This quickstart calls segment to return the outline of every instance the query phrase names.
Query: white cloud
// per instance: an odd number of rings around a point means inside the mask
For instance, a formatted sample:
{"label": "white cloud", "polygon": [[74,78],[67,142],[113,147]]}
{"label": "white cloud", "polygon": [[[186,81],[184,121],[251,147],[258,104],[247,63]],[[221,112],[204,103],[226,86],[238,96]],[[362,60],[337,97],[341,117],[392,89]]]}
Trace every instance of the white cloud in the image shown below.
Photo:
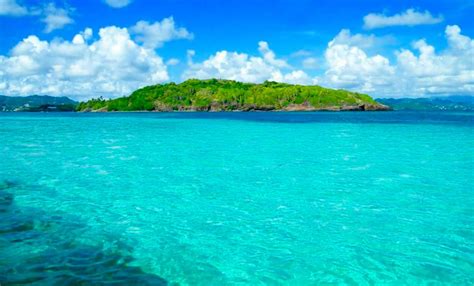
{"label": "white cloud", "polygon": [[302,60],[302,66],[306,69],[318,69],[320,66],[319,60],[315,57],[308,57]]}
{"label": "white cloud", "polygon": [[279,82],[283,82],[293,84],[309,84],[313,83],[313,79],[307,74],[304,71],[300,70],[295,70],[285,74],[280,71],[273,73],[271,78],[270,79],[270,80]]}
{"label": "white cloud", "polygon": [[105,3],[110,6],[114,8],[122,8],[129,5],[132,1],[133,0],[105,0]]}
{"label": "white cloud", "polygon": [[130,28],[131,33],[134,35],[137,41],[144,44],[144,46],[151,48],[156,48],[161,47],[164,43],[172,40],[181,39],[193,39],[193,34],[187,31],[187,29],[180,27],[176,27],[173,17],[165,18],[160,22],[150,23],[146,21],[141,21],[137,22],[134,26]]}
{"label": "white cloud", "polygon": [[321,68],[321,60],[310,51],[306,50],[298,50],[290,55],[290,57],[295,58],[299,58],[302,66],[304,69],[311,70],[315,70]]}
{"label": "white cloud", "polygon": [[390,35],[382,36],[376,36],[373,34],[368,35],[366,34],[353,34],[347,29],[342,29],[338,34],[332,41],[334,45],[339,44],[344,44],[352,46],[356,46],[366,50],[378,50],[386,46],[389,46],[397,43],[397,41],[394,37]]}
{"label": "white cloud", "polygon": [[296,83],[308,83],[312,80],[306,73],[300,70],[294,70],[287,72],[285,71],[292,68],[284,60],[278,59],[273,51],[269,48],[268,43],[261,41],[259,44],[260,57],[256,56],[251,56],[245,53],[231,52],[224,50],[218,52],[202,62],[198,63],[194,63],[192,59],[194,55],[194,51],[188,51],[188,68],[183,75],[183,79],[192,78],[204,79],[215,78],[231,79],[246,82],[262,82],[266,80],[282,81]]}
{"label": "white cloud", "polygon": [[311,51],[305,50],[299,50],[291,54],[291,57],[308,57],[312,55],[313,53]]}
{"label": "white cloud", "polygon": [[461,34],[461,29],[457,26],[447,26],[445,32],[448,45],[444,50],[438,51],[424,40],[419,40],[414,43],[412,49],[403,49],[393,52],[392,60],[380,53],[374,52],[381,45],[392,37],[377,37],[373,35],[351,34],[349,30],[343,30],[328,43],[323,60],[316,55],[304,57],[308,53],[303,53],[302,65],[304,69],[324,69],[324,74],[314,77],[310,76],[303,70],[299,70],[292,67],[285,61],[277,57],[266,42],[259,43],[260,56],[253,56],[243,53],[225,51],[220,51],[201,62],[193,62],[194,51],[188,51],[188,68],[183,75],[183,79],[192,78],[219,78],[232,79],[247,82],[262,82],[266,80],[272,80],[281,82],[305,84],[319,84],[327,87],[348,89],[369,94],[376,97],[416,97],[434,95],[474,95],[474,40]]}
{"label": "white cloud", "polygon": [[69,17],[70,10],[63,9],[61,8],[57,8],[52,2],[44,8],[43,13],[44,17],[40,20],[46,24],[44,31],[45,33],[49,33],[55,30],[63,28],[65,26],[74,22],[72,18]]}
{"label": "white cloud", "polygon": [[420,12],[413,9],[409,9],[404,12],[390,16],[383,14],[370,13],[363,18],[364,22],[364,29],[373,29],[386,27],[391,26],[409,26],[422,25],[435,24],[439,23],[443,21],[443,16],[434,17],[429,11]]}
{"label": "white cloud", "polygon": [[174,66],[179,64],[180,62],[180,60],[175,58],[173,58],[169,59],[166,63],[166,65],[170,66]]}
{"label": "white cloud", "polygon": [[474,40],[461,34],[461,30],[457,25],[447,26],[445,30],[448,46],[444,51],[437,52],[435,48],[422,39],[413,44],[413,48],[418,52],[418,56],[411,51],[405,49],[398,52],[397,55],[398,75],[403,79],[402,83],[404,89],[412,94],[422,95],[429,94],[469,94],[474,95]]}
{"label": "white cloud", "polygon": [[41,17],[41,21],[46,24],[44,31],[45,33],[49,33],[55,30],[60,29],[69,24],[71,24],[75,21],[69,15],[73,10],[70,8],[59,8],[55,6],[54,2],[50,2],[50,3],[43,6],[32,6],[28,7],[20,5],[14,0],[0,0],[0,15],[9,16],[36,16]]}
{"label": "white cloud", "polygon": [[108,97],[126,95],[138,87],[165,81],[169,79],[167,68],[161,57],[152,50],[138,44],[132,40],[127,29],[111,26],[100,29],[98,39],[89,43],[92,33],[92,29],[87,29],[83,32],[75,35],[72,41],[54,40],[50,42],[41,40],[36,36],[29,36],[16,45],[11,51],[9,56],[0,56],[0,93],[10,95],[46,94],[71,96],[78,99],[83,99],[101,95]]}
{"label": "white cloud", "polygon": [[[355,41],[348,38],[347,43],[343,43],[339,34],[334,40],[329,43],[325,55],[327,69],[323,78],[318,80],[320,82],[331,87],[346,88],[370,93],[374,91],[379,87],[387,85],[386,84],[394,74],[395,70],[390,64],[388,59],[380,55],[368,56],[362,48],[351,44]],[[340,33],[347,34],[344,30]]]}
{"label": "white cloud", "polygon": [[0,0],[0,15],[9,16],[22,16],[28,14],[28,10],[26,7],[22,6],[15,1],[17,0]]}
{"label": "white cloud", "polygon": [[259,50],[265,60],[265,61],[274,66],[282,68],[286,67],[290,67],[289,66],[284,60],[276,59],[275,53],[269,48],[268,43],[264,41],[260,41],[258,44],[259,46]]}
{"label": "white cloud", "polygon": [[187,50],[187,59],[188,65],[192,65],[193,63],[193,58],[195,55],[197,53],[193,50]]}
{"label": "white cloud", "polygon": [[355,39],[351,38],[350,33],[344,32],[344,38],[339,34],[328,45],[325,55],[327,68],[325,74],[317,79],[319,84],[337,88],[346,88],[362,92],[366,92],[374,96],[412,97],[429,95],[458,94],[474,94],[474,40],[461,34],[459,26],[447,26],[445,32],[448,43],[446,50],[436,52],[435,48],[422,39],[415,42],[412,47],[416,52],[406,49],[396,52],[396,59],[395,63],[390,63],[389,59],[381,55],[369,55],[366,51],[369,47]]}

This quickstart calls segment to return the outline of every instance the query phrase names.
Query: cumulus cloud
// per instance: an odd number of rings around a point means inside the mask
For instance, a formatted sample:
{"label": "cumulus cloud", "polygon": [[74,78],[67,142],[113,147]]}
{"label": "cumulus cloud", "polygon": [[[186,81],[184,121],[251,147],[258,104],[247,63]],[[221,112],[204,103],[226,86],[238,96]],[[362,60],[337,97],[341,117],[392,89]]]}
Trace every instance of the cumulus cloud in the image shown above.
{"label": "cumulus cloud", "polygon": [[137,22],[134,26],[130,28],[131,33],[135,36],[135,39],[139,42],[144,44],[144,46],[151,48],[157,48],[161,47],[164,43],[172,40],[181,39],[192,39],[194,35],[186,29],[182,27],[177,27],[174,21],[173,17],[168,17],[159,22],[150,23],[146,21],[141,21]]}
{"label": "cumulus cloud", "polygon": [[397,39],[390,35],[382,36],[376,36],[373,34],[353,34],[347,29],[342,29],[338,34],[332,41],[333,45],[340,44],[346,44],[352,46],[356,46],[368,50],[374,51],[380,49],[384,47],[393,45],[397,43]]}
{"label": "cumulus cloud", "polygon": [[394,68],[390,64],[388,59],[380,55],[369,56],[362,48],[354,45],[353,42],[356,40],[350,39],[345,43],[341,41],[341,33],[347,38],[346,31],[344,30],[337,36],[329,43],[325,53],[325,57],[327,69],[323,78],[318,80],[324,84],[332,87],[345,88],[368,92],[373,92],[378,88],[385,85],[393,76],[395,72]]}
{"label": "cumulus cloud", "polygon": [[364,29],[373,29],[386,27],[391,26],[409,26],[424,25],[435,24],[439,23],[443,21],[443,18],[440,14],[438,17],[434,17],[429,11],[420,12],[413,9],[408,9],[404,12],[390,16],[383,14],[370,13],[363,18],[364,22]]}
{"label": "cumulus cloud", "polygon": [[169,79],[167,68],[161,57],[152,50],[142,46],[131,39],[128,29],[110,26],[99,30],[98,39],[91,42],[92,30],[88,29],[74,36],[73,41],[55,40],[50,42],[41,40],[36,36],[29,36],[16,45],[11,51],[9,56],[0,56],[0,93],[11,95],[44,94],[71,96],[78,99],[83,99],[102,95],[108,97],[128,94],[135,89],[144,85],[162,82]]}
{"label": "cumulus cloud", "polygon": [[49,33],[55,30],[63,28],[65,26],[74,22],[72,18],[69,16],[70,10],[63,9],[61,8],[57,8],[52,2],[44,8],[43,13],[44,17],[40,20],[46,24],[44,31],[45,33]]}
{"label": "cumulus cloud", "polygon": [[409,50],[403,49],[397,53],[397,62],[399,75],[403,77],[404,89],[414,94],[469,94],[474,95],[474,40],[462,34],[459,26],[454,25],[452,26],[447,26],[445,30],[448,46],[444,51],[437,52],[435,48],[427,43],[424,39],[417,41],[413,44],[413,48],[418,52],[418,55]]}
{"label": "cumulus cloud", "polygon": [[279,82],[283,82],[293,84],[309,84],[313,83],[313,80],[308,74],[301,70],[294,70],[292,71],[287,73],[283,73],[280,71],[278,71],[272,74],[272,77],[268,80]]}
{"label": "cumulus cloud", "polygon": [[312,80],[304,71],[298,70],[290,70],[291,68],[286,61],[277,58],[275,54],[269,47],[268,43],[261,41],[259,45],[260,56],[251,56],[245,53],[231,52],[224,50],[216,53],[202,62],[198,63],[193,62],[194,51],[188,51],[188,68],[183,75],[183,79],[192,78],[204,79],[211,78],[216,78],[231,79],[246,82],[262,82],[266,80],[281,81],[295,83],[308,83]]}
{"label": "cumulus cloud", "polygon": [[325,59],[327,67],[324,75],[317,78],[317,83],[337,88],[346,88],[369,93],[375,96],[416,96],[454,94],[469,94],[474,95],[474,40],[461,34],[461,29],[455,25],[446,27],[445,33],[448,45],[444,51],[438,51],[423,39],[416,41],[413,45],[414,50],[404,49],[397,51],[395,55],[395,60],[392,64],[388,58],[378,54],[369,55],[363,45],[356,39],[352,39],[350,34],[343,30],[344,36],[338,35],[329,43],[325,53]]}
{"label": "cumulus cloud", "polygon": [[15,1],[17,0],[0,0],[0,15],[7,16],[22,16],[28,14],[28,10],[26,7],[22,6]]}
{"label": "cumulus cloud", "polygon": [[105,3],[110,6],[114,8],[122,8],[127,6],[133,1],[131,0],[105,0]]}
{"label": "cumulus cloud", "polygon": [[264,41],[261,41],[258,43],[259,47],[258,49],[265,61],[272,65],[276,67],[284,68],[285,67],[289,67],[289,65],[283,60],[277,59],[275,54],[269,47],[268,43]]}

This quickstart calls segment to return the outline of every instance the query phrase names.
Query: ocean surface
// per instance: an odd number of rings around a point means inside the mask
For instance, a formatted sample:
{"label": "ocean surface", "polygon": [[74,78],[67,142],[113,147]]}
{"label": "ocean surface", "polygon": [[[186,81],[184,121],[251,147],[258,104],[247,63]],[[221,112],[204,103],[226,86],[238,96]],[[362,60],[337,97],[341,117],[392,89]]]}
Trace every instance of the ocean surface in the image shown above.
{"label": "ocean surface", "polygon": [[474,285],[474,113],[404,112],[317,112],[313,113],[120,113],[98,114],[70,113],[0,113],[0,284],[64,285],[69,284],[170,285]]}

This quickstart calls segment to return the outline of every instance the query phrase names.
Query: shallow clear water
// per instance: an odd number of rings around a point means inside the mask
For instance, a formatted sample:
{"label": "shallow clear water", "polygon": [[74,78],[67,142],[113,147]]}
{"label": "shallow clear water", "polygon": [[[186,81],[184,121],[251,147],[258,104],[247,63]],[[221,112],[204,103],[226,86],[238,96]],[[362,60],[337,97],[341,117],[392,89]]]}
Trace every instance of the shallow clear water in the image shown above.
{"label": "shallow clear water", "polygon": [[474,281],[474,113],[416,113],[406,112],[358,113],[189,113],[85,114],[0,114],[0,284],[35,283],[39,285],[110,282],[120,283],[200,285],[294,285],[327,284],[365,285],[381,284],[398,285],[472,285]]}

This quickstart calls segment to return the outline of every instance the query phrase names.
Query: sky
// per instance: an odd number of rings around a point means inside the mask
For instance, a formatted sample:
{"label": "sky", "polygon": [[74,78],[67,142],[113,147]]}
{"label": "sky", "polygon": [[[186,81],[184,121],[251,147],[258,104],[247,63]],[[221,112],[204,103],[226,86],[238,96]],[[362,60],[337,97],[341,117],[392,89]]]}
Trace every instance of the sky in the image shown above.
{"label": "sky", "polygon": [[190,78],[219,78],[259,83],[266,80],[309,85],[314,84],[366,93],[374,97],[419,97],[457,95],[474,95],[474,20],[474,1],[468,0],[407,1],[351,0],[314,1],[306,0],[153,0],[70,0],[66,1],[0,0],[0,94],[15,96],[38,94],[69,97],[80,100],[102,96],[108,98],[129,95],[133,90],[147,85],[170,82],[181,82]]}

